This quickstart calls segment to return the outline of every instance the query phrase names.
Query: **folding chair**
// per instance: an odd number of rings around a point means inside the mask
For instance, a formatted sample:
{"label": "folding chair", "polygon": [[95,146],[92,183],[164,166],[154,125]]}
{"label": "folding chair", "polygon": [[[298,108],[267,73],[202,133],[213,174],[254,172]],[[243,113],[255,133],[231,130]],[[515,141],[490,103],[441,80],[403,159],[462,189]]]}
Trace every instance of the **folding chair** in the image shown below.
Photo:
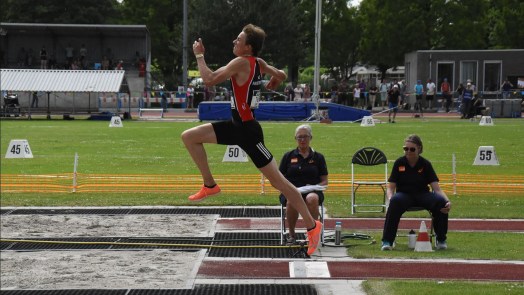
{"label": "folding chair", "polygon": [[[281,202],[281,245],[284,245],[284,243],[286,232],[286,209],[285,207]],[[323,203],[319,205],[320,220],[323,224],[321,234],[321,245],[324,246],[324,227],[325,229],[324,222],[324,210]]]}
{"label": "folding chair", "polygon": [[[385,212],[386,205],[386,190],[388,171],[387,159],[384,153],[379,149],[372,147],[364,147],[359,150],[353,155],[351,163],[351,185],[352,189],[351,200],[351,213],[353,214],[357,212],[357,207],[365,207],[380,208],[380,210],[362,210],[359,212]],[[378,186],[383,190],[382,203],[367,204],[357,203],[356,197],[358,189],[362,186]],[[383,181],[381,175],[379,180],[355,180],[355,171],[357,166],[368,167],[378,165],[384,165],[384,174]],[[366,169],[369,171],[374,169]]]}

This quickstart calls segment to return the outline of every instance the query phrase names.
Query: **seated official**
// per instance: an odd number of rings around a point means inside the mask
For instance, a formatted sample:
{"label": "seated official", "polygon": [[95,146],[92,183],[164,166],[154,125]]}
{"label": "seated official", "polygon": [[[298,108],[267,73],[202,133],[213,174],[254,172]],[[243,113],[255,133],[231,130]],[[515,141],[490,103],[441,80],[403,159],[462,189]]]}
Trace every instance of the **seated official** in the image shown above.
{"label": "seated official", "polygon": [[[312,130],[310,125],[305,124],[297,127],[295,133],[295,137],[298,146],[284,155],[280,163],[279,170],[290,182],[298,188],[310,185],[328,186],[328,172],[325,159],[323,155],[315,151],[310,147],[310,143],[313,137]],[[324,202],[324,195],[321,189],[301,194],[312,216],[315,220],[319,220],[319,206]],[[293,206],[293,205],[287,202],[285,197],[281,194],[280,201],[286,208],[286,215],[289,227],[289,234],[287,238],[287,243],[290,244],[294,243],[296,239],[295,230],[298,217],[298,213]]]}
{"label": "seated official", "polygon": [[[411,207],[422,207],[430,211],[433,217],[433,225],[436,236],[436,249],[447,249],[448,214],[451,208],[451,203],[445,193],[439,186],[439,180],[432,166],[431,162],[420,156],[423,150],[423,145],[419,136],[415,135],[409,135],[404,142],[404,155],[396,160],[393,166],[391,174],[388,180],[387,197],[389,200],[389,204],[384,225],[381,250],[392,250],[395,240],[401,216]],[[428,188],[432,188],[433,192]]]}

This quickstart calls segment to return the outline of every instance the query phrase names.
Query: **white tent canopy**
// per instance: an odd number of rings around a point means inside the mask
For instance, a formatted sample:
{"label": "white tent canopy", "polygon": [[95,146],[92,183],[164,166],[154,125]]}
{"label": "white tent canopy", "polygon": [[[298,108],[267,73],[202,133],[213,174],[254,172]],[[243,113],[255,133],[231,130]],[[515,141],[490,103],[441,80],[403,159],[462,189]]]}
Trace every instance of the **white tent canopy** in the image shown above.
{"label": "white tent canopy", "polygon": [[0,69],[0,88],[2,91],[25,92],[31,92],[35,91],[48,92],[110,92],[115,93],[119,92],[124,76],[125,71],[121,70],[49,70],[27,69]]}

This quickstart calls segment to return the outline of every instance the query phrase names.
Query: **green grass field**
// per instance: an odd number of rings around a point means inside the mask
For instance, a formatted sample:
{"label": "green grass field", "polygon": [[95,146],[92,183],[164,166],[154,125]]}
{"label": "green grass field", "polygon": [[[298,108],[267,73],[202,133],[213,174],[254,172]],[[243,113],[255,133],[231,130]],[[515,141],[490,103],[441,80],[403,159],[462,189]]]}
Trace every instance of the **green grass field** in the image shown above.
{"label": "green grass field", "polygon": [[[202,123],[124,121],[124,128],[109,128],[107,122],[80,120],[71,121],[55,120],[1,120],[0,150],[2,175],[19,174],[55,174],[72,172],[75,152],[79,155],[78,173],[111,174],[180,175],[199,174],[179,138],[183,130]],[[432,162],[438,174],[452,174],[452,154],[456,155],[456,173],[473,178],[496,176],[524,176],[524,119],[494,119],[495,126],[483,127],[467,120],[430,118],[424,120],[400,117],[397,124],[379,124],[374,127],[362,127],[358,124],[345,123],[323,124],[312,123],[314,137],[311,146],[325,155],[330,174],[350,174],[350,158],[355,151],[364,146],[374,146],[384,151],[390,161],[402,155],[403,138],[412,133],[420,135],[424,143],[424,156]],[[1,193],[1,206],[107,206],[130,205],[192,205],[187,200],[187,193],[145,193],[138,191],[134,194],[124,193]],[[518,247],[522,244],[521,234],[471,233],[450,233],[450,251],[435,253],[430,257],[446,258],[520,260],[524,259]],[[447,282],[443,284],[424,281],[380,281],[370,280],[364,284],[367,294],[417,294],[425,292],[443,294],[459,294],[450,290],[455,287],[463,294],[520,294],[524,287],[522,283],[500,283],[492,284],[465,282]],[[459,194],[455,196],[447,191],[453,203],[451,218],[524,218],[524,194],[507,194],[494,190],[493,194]],[[294,122],[279,123],[263,122],[266,144],[279,162],[284,152],[295,147],[294,130],[300,123]],[[217,175],[258,174],[252,163],[222,163],[225,146],[207,145],[207,151],[212,171]],[[219,197],[204,201],[198,205],[277,205],[276,196],[261,196],[257,194],[223,194]],[[425,254],[402,250],[402,243],[397,250],[383,255],[378,245],[350,246],[348,252],[357,257],[427,258]],[[325,206],[331,217],[383,217],[383,214],[362,214],[351,216],[349,206],[349,194],[332,194],[328,191]],[[10,139],[27,139],[34,155],[34,159],[4,159]],[[495,147],[500,166],[472,166],[478,147],[486,145]],[[516,245],[506,249],[484,245],[499,245],[502,238],[505,245]],[[458,245],[469,245],[479,240],[484,241],[475,248],[465,248]],[[427,216],[423,211],[409,216]],[[369,233],[377,238],[380,233]],[[418,290],[412,293],[405,290]]]}
{"label": "green grass field", "polygon": [[[102,174],[178,175],[199,174],[180,139],[181,131],[201,123],[187,122],[156,122],[124,121],[124,128],[108,128],[108,122],[80,120],[71,121],[57,120],[1,120],[0,150],[2,175],[17,174],[56,174],[73,172],[75,152],[79,155],[78,172]],[[402,155],[403,140],[408,134],[415,133],[420,135],[424,143],[424,156],[432,161],[438,174],[452,174],[452,154],[456,155],[456,172],[473,181],[478,178],[523,175],[524,119],[495,119],[495,126],[479,126],[477,122],[454,119],[442,119],[430,118],[425,121],[409,118],[400,118],[397,124],[380,124],[375,127],[361,127],[358,123],[312,124],[314,137],[311,146],[325,155],[330,174],[350,174],[350,159],[354,152],[363,146],[374,146],[384,151],[390,161]],[[138,190],[136,194],[101,193],[47,194],[20,193],[14,194],[2,193],[2,206],[62,205],[188,205],[186,193],[142,193]],[[497,193],[495,189],[493,195],[459,194],[454,197],[450,191],[446,192],[454,201],[454,216],[475,218],[522,218],[524,214],[524,195]],[[279,162],[284,152],[295,147],[294,130],[301,122],[280,123],[263,122],[266,144]],[[211,169],[215,175],[246,174],[255,174],[259,173],[252,163],[221,163],[226,147],[218,145],[206,145]],[[273,196],[262,197],[258,194],[225,194],[220,197],[203,203],[205,205],[275,205]],[[4,159],[10,139],[27,139],[34,155],[33,159]],[[349,216],[348,194],[330,194],[326,201],[326,207],[332,216]],[[495,147],[500,166],[472,166],[478,147],[489,144]]]}
{"label": "green grass field", "polygon": [[[1,165],[2,173],[56,173],[71,172],[74,154],[78,153],[80,157],[80,171],[86,173],[173,174],[196,174],[197,170],[189,158],[180,140],[181,131],[201,123],[124,121],[124,128],[109,128],[107,122],[80,120],[71,121],[55,120],[2,120],[1,125],[1,154],[3,159],[10,140],[18,138],[28,139],[35,156],[31,161],[3,160]],[[438,173],[451,173],[451,161],[453,152],[457,160],[457,173],[465,173],[479,175],[497,174],[502,175],[523,175],[524,155],[521,150],[524,143],[524,119],[495,119],[495,126],[480,127],[476,121],[430,119],[426,120],[400,118],[398,124],[381,124],[375,127],[362,127],[358,124],[342,123],[328,124],[313,124],[314,137],[312,143],[313,148],[325,155],[330,173],[350,173],[349,161],[352,155],[357,149],[366,146],[373,146],[382,149],[390,160],[402,155],[403,139],[409,134],[415,133],[421,136],[424,143],[424,156],[432,161]],[[294,130],[300,123],[281,123],[263,122],[266,144],[278,161],[285,151],[295,147]],[[213,171],[217,174],[233,174],[239,170],[238,165],[220,164],[225,150],[223,146],[209,145],[208,152]],[[478,147],[485,145],[495,146],[501,166],[472,166]],[[239,164],[243,173],[258,173],[252,164]]]}

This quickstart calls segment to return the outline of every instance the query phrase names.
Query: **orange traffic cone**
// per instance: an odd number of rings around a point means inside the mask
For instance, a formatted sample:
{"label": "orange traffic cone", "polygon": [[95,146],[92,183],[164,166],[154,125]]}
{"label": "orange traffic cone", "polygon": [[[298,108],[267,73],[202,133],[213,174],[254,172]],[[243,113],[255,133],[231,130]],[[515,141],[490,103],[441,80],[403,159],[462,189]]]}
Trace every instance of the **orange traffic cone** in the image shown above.
{"label": "orange traffic cone", "polygon": [[426,225],[424,221],[422,221],[421,224],[418,236],[416,242],[414,251],[419,252],[431,252],[433,251]]}

